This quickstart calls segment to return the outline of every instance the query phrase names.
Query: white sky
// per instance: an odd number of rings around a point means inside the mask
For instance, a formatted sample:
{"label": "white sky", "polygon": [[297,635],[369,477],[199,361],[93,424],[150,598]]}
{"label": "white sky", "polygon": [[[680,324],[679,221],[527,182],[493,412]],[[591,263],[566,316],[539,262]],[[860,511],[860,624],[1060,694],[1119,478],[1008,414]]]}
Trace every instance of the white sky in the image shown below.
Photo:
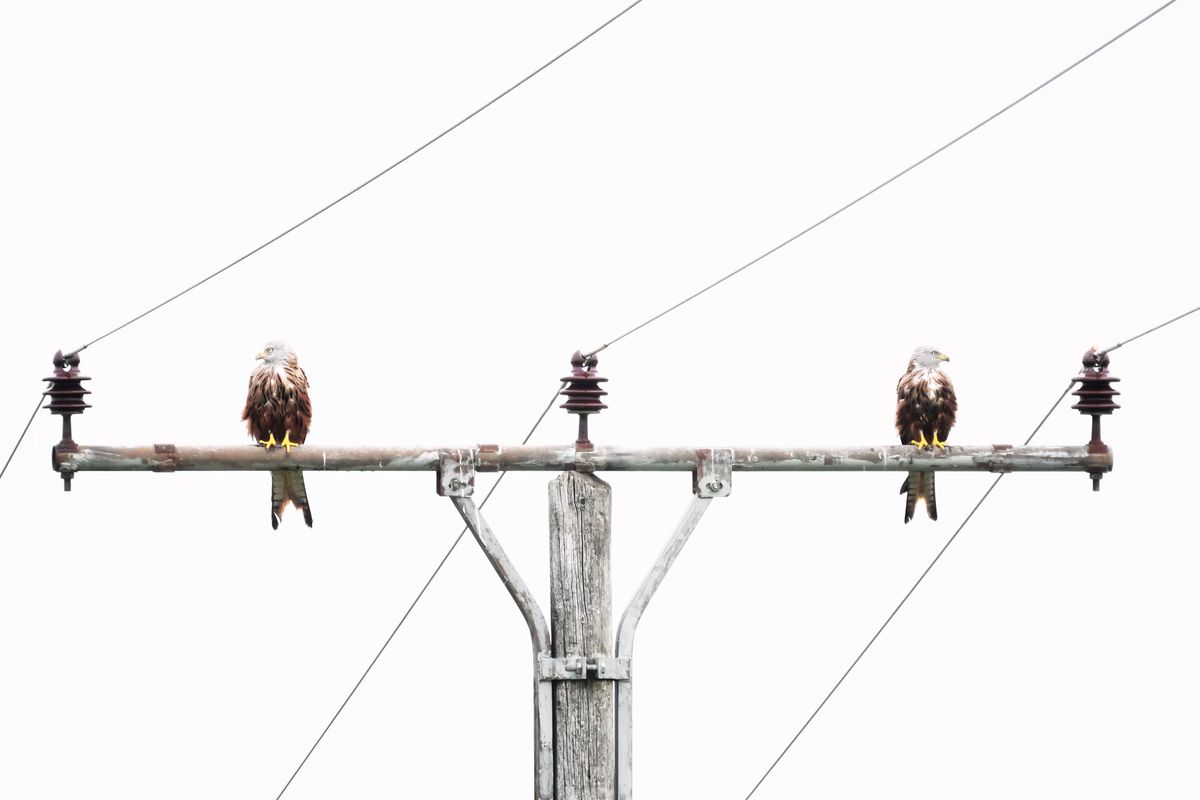
{"label": "white sky", "polygon": [[[240,443],[245,379],[264,340],[290,338],[314,386],[312,445],[516,443],[534,421],[575,348],[593,348],[781,241],[1000,107],[1152,9],[1148,2],[645,2],[598,37],[412,161],[282,242],[83,354],[95,406],[75,422],[77,440],[89,444]],[[1200,302],[1195,253],[1200,9],[1182,2],[1055,85],[830,224],[602,355],[611,409],[592,421],[593,440],[622,446],[891,443],[894,385],[913,346],[931,342],[948,352],[962,407],[952,444],[1020,443],[1078,367],[1081,351],[1125,338]],[[627,3],[434,3],[9,3],[0,35],[1,336],[5,367],[0,436],[5,453],[28,416],[53,352],[91,339],[254,247],[414,148],[565,47]],[[82,474],[68,496],[47,464],[59,421],[42,413],[0,487],[0,797],[274,798],[462,526],[427,474],[309,474],[315,530],[290,515],[276,534],[268,526],[265,474]],[[1192,412],[1197,315],[1114,354],[1123,408],[1104,426],[1117,466],[1096,495],[1083,475],[1017,475],[1006,479],[756,798],[1196,797],[1200,707]],[[941,522],[903,525],[897,475],[736,475],[732,498],[716,501],[645,616],[637,645],[636,782],[639,797],[742,798],[974,504],[990,476],[940,476]],[[468,537],[287,794],[288,798],[529,797],[532,769],[528,638],[517,610]],[[689,500],[689,477],[618,474],[614,484],[614,590],[618,615]],[[546,473],[510,476],[485,514],[539,596],[547,593]],[[1089,421],[1063,407],[1038,437],[1039,444],[1083,444]],[[570,442],[575,420],[556,409],[533,441]]]}

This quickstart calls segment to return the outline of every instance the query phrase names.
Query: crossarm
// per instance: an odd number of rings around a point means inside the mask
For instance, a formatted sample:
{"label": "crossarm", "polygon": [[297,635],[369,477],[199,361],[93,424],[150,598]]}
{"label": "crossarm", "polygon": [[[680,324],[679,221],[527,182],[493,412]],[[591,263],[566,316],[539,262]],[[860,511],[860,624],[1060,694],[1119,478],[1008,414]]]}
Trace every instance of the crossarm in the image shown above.
{"label": "crossarm", "polygon": [[[705,448],[667,447],[634,448],[598,446],[592,451],[578,451],[572,446],[513,446],[483,445],[467,448],[423,447],[323,447],[309,443],[288,453],[250,445],[220,447],[157,445],[134,447],[82,446],[54,448],[53,469],[66,473],[86,471],[265,471],[282,469],[354,471],[437,471],[440,451],[460,450],[477,471],[695,471]],[[1109,472],[1113,467],[1112,451],[1090,452],[1088,446],[951,446],[941,450],[895,445],[855,447],[731,448],[733,471],[860,471]]]}

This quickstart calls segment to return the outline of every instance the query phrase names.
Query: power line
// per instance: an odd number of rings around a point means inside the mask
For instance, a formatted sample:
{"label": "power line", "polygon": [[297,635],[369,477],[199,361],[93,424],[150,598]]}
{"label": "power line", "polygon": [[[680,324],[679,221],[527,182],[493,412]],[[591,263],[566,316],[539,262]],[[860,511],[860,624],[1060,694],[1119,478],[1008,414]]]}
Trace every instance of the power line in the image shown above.
{"label": "power line", "polygon": [[[737,269],[602,345],[589,353],[588,358],[595,355],[728,280],[847,210],[939,154],[1033,95],[1124,36],[1175,2],[1168,2],[1037,86],[964,132],[863,194]],[[295,771],[276,799],[281,797],[384,651],[468,530],[464,527],[390,635]],[[753,793],[816,715],[908,598],[907,594],[813,714],[755,786]],[[913,592],[999,481],[1000,476],[993,483],[909,592]],[[521,444],[526,443],[540,425],[562,388],[562,383]],[[1039,431],[1070,388],[1070,384],[1035,428],[1026,443]],[[480,504],[481,509],[500,483],[502,474]]]}
{"label": "power line", "polygon": [[1102,354],[1106,354],[1111,352],[1146,335],[1162,328],[1186,317],[1200,310],[1200,305],[1169,320],[1144,331],[1126,340],[1120,342],[1099,352]]}
{"label": "power line", "polygon": [[708,292],[843,213],[933,158],[1002,115],[1099,53],[1173,4],[1177,0],[1167,2],[1091,51],[986,118],[859,196],[743,265],[593,350],[588,355],[594,355]]}
{"label": "power line", "polygon": [[992,483],[953,534],[895,608],[816,708],[746,796],[747,800],[752,797],[766,779],[817,715],[870,648],[949,547],[961,531],[1004,476],[1002,473]]}
{"label": "power line", "polygon": [[[445,136],[547,68],[643,1],[634,2],[577,42],[492,99],[399,160],[307,217],[215,272],[73,351],[77,353],[110,336],[188,293],[271,245],[375,181]],[[1168,2],[1129,28],[987,118],[855,199],[729,274],[606,343],[592,353],[598,353],[719,285],[857,204],[973,133],[1093,56],[1175,2]],[[277,800],[284,794],[423,596],[467,531],[465,526],[445,554],[382,646],[277,796]],[[783,755],[858,662],[995,487],[1003,476],[999,475],[912,588],[833,689],[785,749]],[[2,477],[37,413],[36,407],[0,473]],[[526,443],[540,425],[553,404],[553,397],[522,442]],[[485,505],[507,473],[503,473],[495,482],[479,506]],[[1034,435],[1065,396],[1065,390],[1035,430]],[[1185,314],[1159,326],[1164,327]],[[1156,328],[1132,338],[1144,336]],[[1122,346],[1132,339],[1109,349]]]}
{"label": "power line", "polygon": [[[749,800],[807,728],[907,601],[1004,476],[1000,474],[992,483],[928,566],[856,657],[754,786],[745,798]],[[1100,352],[1108,353],[1145,336],[1168,326],[1200,310],[1198,306],[1120,342]],[[1074,382],[1070,382],[1024,442],[1027,446],[1044,425],[1071,389]]]}
{"label": "power line", "polygon": [[1074,380],[1067,384],[1062,393],[1050,408],[1023,444],[1028,445],[1033,438],[1048,420],[1061,401],[1068,393],[1074,384]]}
{"label": "power line", "polygon": [[[911,588],[800,729],[755,785],[746,799],[754,793],[816,716],[869,649],[948,548],[1004,476],[1000,474],[990,486]],[[291,776],[275,800],[280,799],[384,652],[468,530],[465,526],[451,545],[393,630]],[[521,442],[526,445],[543,422],[566,383],[561,383]],[[1045,424],[1072,387],[1073,382],[1067,385],[1023,443],[1028,445]],[[1179,320],[1200,309],[1198,307],[1156,326],[1109,349],[1110,351]],[[501,473],[480,504],[481,510],[508,473]]]}
{"label": "power line", "polygon": [[[464,526],[415,597],[403,615],[367,667],[282,788],[275,800],[280,800],[323,739],[401,628],[449,558],[466,534],[468,527]],[[562,383],[522,441],[522,445],[527,443],[551,409],[561,390],[566,387],[566,383]],[[478,506],[482,509],[499,486],[508,472],[500,474]]]}
{"label": "power line", "polygon": [[[77,348],[68,355],[75,355],[103,340],[183,296],[244,261],[322,214],[388,173],[462,125],[564,57],[640,4],[644,0],[635,0],[632,3],[536,69],[464,117],[397,161],[318,210],[228,264],[154,306]],[[36,414],[35,409],[0,472],[1,477],[19,448]]]}
{"label": "power line", "polygon": [[[704,294],[848,210],[981,128],[1091,58],[1177,1],[1167,2],[1065,68],[988,117],[876,186],[752,260],[593,350],[588,355],[593,356]],[[538,74],[640,4],[643,0],[636,0],[578,41],[486,103],[399,160],[327,205],[220,269],[156,305],[76,349],[72,354],[76,354],[163,307],[228,270],[277,241],[375,181],[463,124]],[[24,430],[7,460],[12,459],[24,438]],[[1126,344],[1131,339],[1113,346],[1110,351]],[[1133,338],[1140,338],[1152,329]]]}
{"label": "power line", "polygon": [[33,412],[29,418],[4,464],[3,468],[0,468],[0,478],[2,478],[16,453],[36,416],[41,407],[42,398],[40,396],[33,410]]}
{"label": "power line", "polygon": [[[352,698],[423,596],[464,536],[468,529],[464,527],[439,562],[410,605],[351,690],[288,779],[277,796],[276,800],[282,797]],[[508,472],[500,474],[480,505],[482,509]]]}
{"label": "power line", "polygon": [[[1000,473],[987,489],[908,591],[810,715],[797,732],[763,774],[746,796],[746,800],[751,798],[842,684],[931,571],[1005,475]],[[1044,416],[1024,442],[1024,445],[1028,445],[1069,392],[1073,382],[1062,391]]]}
{"label": "power line", "polygon": [[400,159],[339,197],[280,233],[199,281],[71,352],[71,356],[110,336],[188,293],[235,266],[314,219],[393,170],[464,124],[518,88],[593,37],[643,1],[635,1],[589,33],[476,109]]}

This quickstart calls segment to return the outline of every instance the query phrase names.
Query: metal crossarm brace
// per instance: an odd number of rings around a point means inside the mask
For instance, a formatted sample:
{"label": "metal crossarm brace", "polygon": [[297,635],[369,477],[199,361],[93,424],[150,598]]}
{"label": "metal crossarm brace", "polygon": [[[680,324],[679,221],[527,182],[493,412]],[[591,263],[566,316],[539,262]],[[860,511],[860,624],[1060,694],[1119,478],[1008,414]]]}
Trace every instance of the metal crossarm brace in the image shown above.
{"label": "metal crossarm brace", "polygon": [[449,497],[512,597],[526,621],[532,639],[534,680],[535,800],[554,800],[553,693],[553,683],[542,678],[542,659],[552,659],[551,632],[544,615],[532,593],[522,579],[472,499],[475,469],[467,451],[441,451],[439,458],[438,493]]}
{"label": "metal crossarm brace", "polygon": [[[632,652],[637,627],[646,608],[697,525],[713,498],[730,496],[733,454],[731,449],[698,450],[698,463],[693,475],[694,496],[671,536],[624,612],[618,627],[615,651],[618,659],[624,659],[631,668]],[[616,800],[632,800],[632,680],[617,682],[616,735]]]}
{"label": "metal crossarm brace", "polygon": [[518,606],[530,630],[534,654],[535,754],[535,797],[539,800],[554,800],[553,682],[560,680],[615,680],[617,695],[616,722],[616,783],[618,800],[632,800],[632,651],[636,625],[713,498],[730,495],[734,452],[730,449],[697,450],[697,464],[693,477],[694,498],[622,616],[618,629],[614,657],[600,654],[553,657],[550,631],[543,612],[472,500],[475,473],[472,450],[440,450],[437,472],[437,493],[450,498]]}

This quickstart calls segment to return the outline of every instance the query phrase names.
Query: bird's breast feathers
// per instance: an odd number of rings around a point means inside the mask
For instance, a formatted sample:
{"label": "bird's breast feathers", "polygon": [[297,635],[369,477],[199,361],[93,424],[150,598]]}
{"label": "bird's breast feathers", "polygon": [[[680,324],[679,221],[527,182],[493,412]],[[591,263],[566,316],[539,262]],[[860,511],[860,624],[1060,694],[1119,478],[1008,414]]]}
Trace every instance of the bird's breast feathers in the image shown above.
{"label": "bird's breast feathers", "polygon": [[926,387],[929,398],[936,401],[940,404],[943,399],[945,391],[949,385],[949,379],[939,370],[930,370],[926,380]]}
{"label": "bird's breast feathers", "polygon": [[907,393],[913,395],[925,395],[930,401],[939,401],[945,391],[949,386],[949,380],[940,370],[936,370],[916,368],[905,375],[902,385]]}
{"label": "bird's breast feathers", "polygon": [[293,381],[286,366],[282,364],[276,364],[270,369],[268,380],[274,386],[285,388],[293,388]]}
{"label": "bird's breast feathers", "polygon": [[304,388],[303,383],[287,365],[279,364],[272,366],[262,366],[253,373],[252,383],[261,395],[275,396],[285,393],[292,393]]}

